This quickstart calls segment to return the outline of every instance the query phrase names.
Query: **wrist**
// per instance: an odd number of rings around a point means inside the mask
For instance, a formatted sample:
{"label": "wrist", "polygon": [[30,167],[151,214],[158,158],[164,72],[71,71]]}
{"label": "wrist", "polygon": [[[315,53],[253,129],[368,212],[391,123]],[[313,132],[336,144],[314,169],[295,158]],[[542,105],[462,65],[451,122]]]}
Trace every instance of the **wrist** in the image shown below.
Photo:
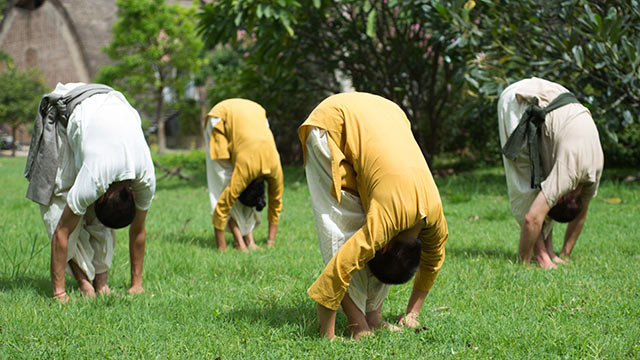
{"label": "wrist", "polygon": [[66,294],[66,290],[63,290],[59,292],[55,292],[53,295],[54,300],[55,298],[64,297]]}

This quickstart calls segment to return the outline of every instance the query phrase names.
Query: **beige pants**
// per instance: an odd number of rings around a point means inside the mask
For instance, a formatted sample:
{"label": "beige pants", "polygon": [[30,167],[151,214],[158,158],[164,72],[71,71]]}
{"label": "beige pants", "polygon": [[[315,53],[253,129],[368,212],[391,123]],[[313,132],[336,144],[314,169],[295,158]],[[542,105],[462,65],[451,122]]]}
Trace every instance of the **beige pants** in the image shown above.
{"label": "beige pants", "polygon": [[[72,274],[68,261],[73,260],[85,274],[89,280],[93,280],[96,273],[104,273],[111,267],[116,237],[115,230],[105,227],[96,217],[92,204],[79,221],[75,229],[69,237],[68,242],[66,273]],[[64,134],[59,131],[58,136],[58,144],[60,144],[61,164],[57,172],[52,200],[48,206],[40,206],[41,214],[50,242],[66,205],[66,195],[73,184],[77,175],[76,167],[73,154]]]}
{"label": "beige pants", "polygon": [[[365,216],[359,197],[341,190],[341,201],[338,205],[337,200],[329,193],[332,182],[331,165],[331,156],[325,130],[314,128],[309,133],[306,144],[307,152],[305,171],[312,202],[317,236],[323,260],[326,265],[337,252],[340,247],[365,223]],[[363,314],[377,309],[381,306],[389,291],[391,285],[383,284],[371,274],[370,269],[366,267],[354,273],[347,291],[350,297]]]}
{"label": "beige pants", "polygon": [[[227,159],[221,159],[211,160],[209,150],[210,135],[214,126],[220,121],[220,118],[210,117],[207,122],[205,134],[206,156],[206,166],[210,205],[210,213],[213,214],[220,195],[230,182],[233,171],[233,165],[231,161]],[[230,216],[237,224],[243,236],[245,236],[252,232],[261,222],[260,214],[255,208],[246,206],[236,200],[230,212]],[[231,232],[228,222],[225,231]]]}

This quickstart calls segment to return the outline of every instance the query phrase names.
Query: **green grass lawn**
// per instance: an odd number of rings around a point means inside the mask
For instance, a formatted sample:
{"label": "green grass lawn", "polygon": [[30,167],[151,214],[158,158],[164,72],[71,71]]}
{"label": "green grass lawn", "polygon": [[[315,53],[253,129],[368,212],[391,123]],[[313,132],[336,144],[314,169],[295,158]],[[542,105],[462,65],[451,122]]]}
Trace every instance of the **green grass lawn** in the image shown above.
{"label": "green grass lawn", "polygon": [[[605,178],[591,206],[587,222],[568,265],[552,271],[522,267],[515,263],[520,230],[510,213],[504,177],[500,168],[486,168],[437,180],[450,230],[446,261],[419,317],[426,330],[395,333],[384,331],[358,342],[330,342],[318,337],[315,304],[305,292],[323,268],[316,241],[310,200],[302,168],[285,167],[284,207],[275,248],[245,254],[231,249],[223,255],[215,249],[204,172],[204,157],[193,155],[184,171],[194,176],[193,182],[172,178],[158,180],[156,196],[148,216],[143,283],[145,295],[82,299],[74,280],[67,276],[67,289],[76,300],[66,306],[52,302],[49,274],[50,249],[37,205],[24,198],[27,182],[22,176],[25,158],[0,158],[0,359],[150,358],[255,359],[397,359],[465,358],[528,359],[564,358],[635,359],[640,355],[640,184],[620,182],[626,171],[605,170]],[[128,240],[126,231],[120,231],[109,282],[113,290],[125,295],[129,282]],[[383,318],[393,322],[404,309],[412,285],[394,286],[383,308]],[[255,235],[258,245],[266,246],[266,211]],[[346,318],[340,313],[337,325],[338,335],[346,335]],[[560,248],[565,226],[555,226],[556,250]],[[167,164],[181,163],[180,156],[159,158]],[[605,199],[620,198],[620,204]]]}

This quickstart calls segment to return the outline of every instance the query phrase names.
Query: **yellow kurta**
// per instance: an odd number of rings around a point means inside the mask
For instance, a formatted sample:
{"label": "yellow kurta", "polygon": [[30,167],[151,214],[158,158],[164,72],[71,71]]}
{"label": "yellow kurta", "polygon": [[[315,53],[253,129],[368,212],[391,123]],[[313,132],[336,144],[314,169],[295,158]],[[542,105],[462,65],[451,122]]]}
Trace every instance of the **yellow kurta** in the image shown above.
{"label": "yellow kurta", "polygon": [[265,110],[258,104],[252,101],[244,99],[229,99],[216,104],[209,112],[207,118],[216,117],[221,119],[211,133],[210,149],[211,159],[231,159],[234,169],[229,185],[222,192],[215,209],[213,217],[213,224],[216,229],[225,229],[230,210],[237,199],[251,181],[262,176],[268,184],[268,223],[278,225],[282,207],[283,175],[279,156],[272,133],[268,126]]}
{"label": "yellow kurta", "polygon": [[404,113],[396,104],[379,96],[355,92],[331,96],[318,105],[299,129],[299,137],[305,150],[307,135],[313,126],[327,131],[332,160],[333,187],[327,190],[340,202],[340,189],[356,193],[360,196],[367,221],[339,250],[327,265],[322,273],[308,290],[308,294],[317,302],[330,309],[337,309],[345,294],[353,273],[362,268],[375,256],[375,252],[383,247],[399,233],[414,226],[420,220],[426,218],[426,225],[419,235],[422,242],[422,250],[419,268],[414,285],[421,290],[429,292],[445,257],[444,245],[448,238],[448,230],[438,190],[420,149],[413,137],[408,119]]}

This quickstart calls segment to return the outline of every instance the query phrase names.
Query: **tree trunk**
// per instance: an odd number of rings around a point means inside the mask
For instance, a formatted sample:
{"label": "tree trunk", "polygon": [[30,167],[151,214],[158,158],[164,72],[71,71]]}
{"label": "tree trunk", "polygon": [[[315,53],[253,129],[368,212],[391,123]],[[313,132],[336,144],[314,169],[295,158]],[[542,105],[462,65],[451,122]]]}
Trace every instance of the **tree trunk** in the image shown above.
{"label": "tree trunk", "polygon": [[210,107],[214,106],[208,103],[207,95],[206,86],[198,86],[197,89],[199,99],[197,100],[200,104],[201,114],[199,132],[196,142],[196,148],[203,150],[205,149],[205,143],[204,139],[205,133],[204,121],[210,108]]}
{"label": "tree trunk", "polygon": [[158,89],[156,103],[157,101],[156,117],[157,129],[158,149],[158,153],[161,154],[166,151],[166,142],[164,120],[164,105],[163,88],[161,85]]}
{"label": "tree trunk", "polygon": [[14,125],[16,126],[11,126],[12,142],[12,155],[10,156],[15,157],[16,155],[16,141],[17,129],[18,125]]}

